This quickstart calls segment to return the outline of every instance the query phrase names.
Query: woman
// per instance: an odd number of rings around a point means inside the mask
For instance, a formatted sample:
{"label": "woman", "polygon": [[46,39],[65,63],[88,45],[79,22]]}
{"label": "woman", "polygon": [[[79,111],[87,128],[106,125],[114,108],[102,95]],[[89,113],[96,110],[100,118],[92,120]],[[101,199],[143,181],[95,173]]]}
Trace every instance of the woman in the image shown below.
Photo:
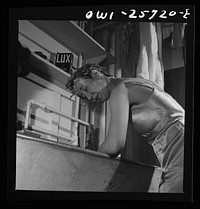
{"label": "woman", "polygon": [[128,123],[129,110],[131,110],[134,129],[138,131],[143,136],[147,137],[148,141],[152,146],[163,170],[162,178],[159,190],[161,192],[174,192],[176,193],[183,192],[183,165],[184,143],[184,109],[168,94],[162,90],[154,83],[148,80],[140,78],[115,78],[104,72],[100,66],[95,64],[87,64],[73,73],[66,85],[73,93],[93,104],[98,105],[109,99],[111,118],[108,133],[106,138],[99,148],[99,152],[107,153],[111,157],[115,157],[119,155],[125,144],[127,127]]}

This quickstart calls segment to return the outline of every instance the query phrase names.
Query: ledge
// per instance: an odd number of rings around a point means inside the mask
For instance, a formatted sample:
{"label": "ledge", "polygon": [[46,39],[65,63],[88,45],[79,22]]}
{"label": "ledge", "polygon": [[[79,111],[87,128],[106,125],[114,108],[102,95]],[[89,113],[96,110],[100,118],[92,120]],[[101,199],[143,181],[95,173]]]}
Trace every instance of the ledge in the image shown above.
{"label": "ledge", "polygon": [[32,53],[30,57],[30,71],[35,74],[52,83],[60,87],[65,90],[66,90],[65,85],[67,83],[67,79],[71,76],[69,74],[64,71],[53,64],[46,60],[34,53]]}
{"label": "ledge", "polygon": [[24,140],[29,140],[34,141],[39,143],[43,143],[49,145],[55,146],[61,148],[73,151],[88,154],[97,157],[109,159],[109,160],[120,161],[127,163],[136,164],[142,166],[153,168],[157,170],[161,170],[161,168],[157,166],[149,165],[143,163],[132,161],[128,159],[122,159],[118,157],[116,158],[111,159],[107,154],[92,150],[86,149],[79,147],[73,145],[67,144],[62,143],[40,138],[29,135],[29,136],[23,133],[23,131],[19,131],[16,136],[16,137],[20,138]]}

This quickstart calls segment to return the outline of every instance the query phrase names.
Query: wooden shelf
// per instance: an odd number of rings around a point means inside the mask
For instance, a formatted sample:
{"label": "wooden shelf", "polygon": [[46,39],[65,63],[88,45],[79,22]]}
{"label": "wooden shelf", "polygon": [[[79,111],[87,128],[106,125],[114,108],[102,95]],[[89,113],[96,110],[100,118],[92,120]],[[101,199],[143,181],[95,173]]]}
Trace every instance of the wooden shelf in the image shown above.
{"label": "wooden shelf", "polygon": [[[31,20],[30,22],[40,29],[46,33],[61,44],[77,55],[82,54],[83,54],[83,58],[87,63],[88,61],[86,60],[95,60],[95,62],[100,62],[102,61],[102,57],[106,56],[106,58],[108,58],[107,64],[113,64],[115,61],[114,57],[106,51],[104,47],[103,47],[96,41],[77,25],[72,21],[61,21],[47,20],[49,21],[41,20]],[[99,61],[98,59],[99,56]]]}
{"label": "wooden shelf", "polygon": [[60,87],[65,90],[66,90],[65,85],[67,83],[67,79],[71,76],[70,75],[61,69],[34,53],[32,53],[30,57],[30,71],[35,74],[52,83]]}

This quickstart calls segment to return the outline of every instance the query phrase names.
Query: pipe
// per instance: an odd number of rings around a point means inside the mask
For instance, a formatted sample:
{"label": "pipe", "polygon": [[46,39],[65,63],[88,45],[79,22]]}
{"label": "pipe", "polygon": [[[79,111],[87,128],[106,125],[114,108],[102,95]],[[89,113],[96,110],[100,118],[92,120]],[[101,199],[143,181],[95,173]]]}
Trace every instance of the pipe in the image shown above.
{"label": "pipe", "polygon": [[74,137],[70,137],[60,134],[58,134],[49,130],[42,129],[38,127],[33,125],[31,127],[29,124],[29,120],[31,111],[31,107],[32,105],[36,105],[40,107],[41,109],[45,110],[49,110],[49,112],[53,112],[64,117],[65,117],[69,118],[77,123],[80,123],[85,126],[90,126],[89,123],[86,122],[69,115],[64,113],[60,112],[57,110],[53,108],[48,106],[44,103],[40,103],[33,100],[29,100],[27,103],[27,106],[26,115],[24,128],[27,129],[30,127],[31,128],[34,130],[50,135],[67,140],[73,143],[76,139],[75,140],[76,135],[74,133]]}
{"label": "pipe", "polygon": [[80,123],[85,126],[89,126],[89,123],[86,122],[76,118],[65,113],[63,113],[49,106],[44,103],[40,103],[33,100],[29,100],[27,103],[27,110],[28,111],[26,114],[25,128],[27,129],[28,127],[28,118],[30,114],[30,106],[34,104],[35,105],[39,106],[41,109],[45,110],[49,110],[51,112],[57,113],[58,115],[69,118],[70,119],[73,121]]}
{"label": "pipe", "polygon": [[29,120],[31,109],[31,105],[34,104],[35,101],[33,100],[29,100],[27,103],[27,107],[26,111],[25,122],[24,128],[27,129],[28,129]]}
{"label": "pipe", "polygon": [[71,116],[65,113],[63,113],[53,108],[48,106],[47,107],[46,103],[44,108],[43,104],[41,104],[37,102],[34,103],[39,106],[43,109],[43,108],[46,109],[50,110],[52,112],[56,113],[61,116],[66,117],[72,120],[73,121],[74,121],[86,126],[89,126],[89,123],[86,122],[76,118],[76,117]]}
{"label": "pipe", "polygon": [[[80,99],[76,94],[75,97],[75,116],[77,119],[79,115],[79,111]],[[72,127],[72,130],[75,136],[78,136],[78,124],[75,120]],[[78,56],[78,59],[77,68],[80,68],[82,65],[82,55],[81,52]],[[80,145],[80,142],[79,143]]]}
{"label": "pipe", "polygon": [[49,130],[43,129],[33,125],[32,125],[28,127],[32,128],[31,129],[42,133],[54,136],[60,138],[64,139],[71,143],[73,143],[75,140],[75,138],[66,136],[61,134],[58,134]]}
{"label": "pipe", "polygon": [[[80,147],[85,148],[86,146],[86,144],[88,136],[87,137],[88,133],[87,135],[88,131],[87,132],[88,128],[89,127],[85,126],[83,127],[84,135],[84,139],[82,143],[82,146]],[[88,122],[89,120],[89,107],[87,103],[86,105],[85,120],[86,121]],[[81,142],[80,143],[81,145]]]}

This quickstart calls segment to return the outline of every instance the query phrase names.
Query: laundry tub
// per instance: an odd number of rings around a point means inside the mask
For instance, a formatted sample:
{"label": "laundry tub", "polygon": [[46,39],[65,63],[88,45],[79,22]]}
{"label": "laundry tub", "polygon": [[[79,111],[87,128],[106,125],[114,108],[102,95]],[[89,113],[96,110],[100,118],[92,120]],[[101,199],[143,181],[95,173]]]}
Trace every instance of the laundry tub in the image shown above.
{"label": "laundry tub", "polygon": [[59,143],[52,141],[39,138],[17,135],[16,152],[16,190],[32,190],[55,191],[71,191],[104,192],[158,192],[158,188],[161,174],[161,170],[159,167],[147,165],[118,158],[114,159],[111,159],[105,154],[90,150],[70,145]]}

